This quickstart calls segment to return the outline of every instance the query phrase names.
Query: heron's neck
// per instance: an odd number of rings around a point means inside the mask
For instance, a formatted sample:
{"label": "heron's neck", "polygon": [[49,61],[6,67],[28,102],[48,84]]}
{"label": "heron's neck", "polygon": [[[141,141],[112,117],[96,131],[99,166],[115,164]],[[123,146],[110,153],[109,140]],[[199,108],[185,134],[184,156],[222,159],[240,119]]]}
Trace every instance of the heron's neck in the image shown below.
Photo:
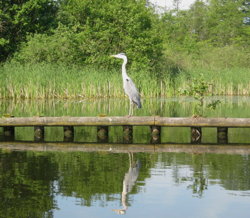
{"label": "heron's neck", "polygon": [[122,70],[122,76],[124,79],[128,77],[128,76],[126,72],[126,68],[127,60],[126,58],[123,59]]}

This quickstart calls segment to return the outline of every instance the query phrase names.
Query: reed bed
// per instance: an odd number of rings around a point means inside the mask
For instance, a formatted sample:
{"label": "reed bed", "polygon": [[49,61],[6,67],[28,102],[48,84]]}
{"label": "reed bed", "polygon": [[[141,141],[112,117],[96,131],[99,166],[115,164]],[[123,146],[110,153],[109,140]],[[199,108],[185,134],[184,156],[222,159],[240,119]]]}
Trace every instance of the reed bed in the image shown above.
{"label": "reed bed", "polygon": [[[54,65],[52,64],[28,64],[24,65],[11,63],[6,63],[0,67],[0,99],[72,99],[93,98],[116,97],[125,97],[122,86],[122,79],[120,69],[110,70],[100,69],[96,69],[88,67]],[[166,72],[161,74],[161,79],[156,78],[152,74],[143,72],[129,72],[143,97],[157,97],[161,96],[166,97],[182,95],[180,90],[188,88],[193,78],[198,78],[202,73],[204,78],[210,85],[208,94],[215,95],[250,95],[250,69],[240,68],[235,68],[219,70],[209,70],[195,68],[180,72],[178,76],[173,79],[169,77],[170,73]]]}
{"label": "reed bed", "polygon": [[214,95],[230,95],[249,96],[250,94],[250,68],[245,68],[234,67],[230,68],[226,68],[220,69],[222,68],[215,69],[193,68],[191,69],[188,77],[190,79],[186,80],[185,77],[182,81],[181,87],[186,86],[188,86],[190,83],[186,81],[191,81],[193,77],[194,78],[198,78],[201,73],[204,78],[204,80],[210,84],[209,87],[209,94]]}

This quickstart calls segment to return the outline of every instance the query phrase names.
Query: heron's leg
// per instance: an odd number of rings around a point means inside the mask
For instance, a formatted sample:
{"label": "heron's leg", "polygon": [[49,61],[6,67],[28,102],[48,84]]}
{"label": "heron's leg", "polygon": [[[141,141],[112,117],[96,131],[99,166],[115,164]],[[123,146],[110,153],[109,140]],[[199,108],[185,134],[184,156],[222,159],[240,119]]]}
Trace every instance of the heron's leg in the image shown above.
{"label": "heron's leg", "polygon": [[131,110],[131,117],[133,114],[133,102],[131,100],[130,104]]}
{"label": "heron's leg", "polygon": [[129,157],[129,165],[131,168],[132,164],[131,152],[128,153]]}
{"label": "heron's leg", "polygon": [[132,109],[133,104],[132,106],[133,102],[131,101],[130,101],[129,114],[129,116],[132,116],[133,112],[132,110],[133,108]]}

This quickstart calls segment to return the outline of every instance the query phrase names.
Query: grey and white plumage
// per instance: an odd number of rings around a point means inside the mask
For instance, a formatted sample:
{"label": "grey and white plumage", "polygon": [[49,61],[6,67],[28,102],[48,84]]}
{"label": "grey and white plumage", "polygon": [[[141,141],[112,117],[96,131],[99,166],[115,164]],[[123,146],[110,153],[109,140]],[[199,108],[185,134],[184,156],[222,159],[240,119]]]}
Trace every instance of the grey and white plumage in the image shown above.
{"label": "grey and white plumage", "polygon": [[129,158],[129,169],[127,173],[125,175],[123,181],[122,199],[121,199],[123,207],[122,209],[116,209],[112,210],[114,211],[118,214],[125,214],[128,208],[127,201],[127,196],[132,190],[136,182],[139,175],[140,167],[140,160],[134,161],[133,153],[128,152]]}
{"label": "grey and white plumage", "polygon": [[123,87],[126,94],[128,96],[130,100],[130,104],[129,115],[132,115],[133,113],[133,103],[137,105],[138,108],[140,108],[142,107],[140,99],[140,94],[131,78],[127,75],[126,69],[127,59],[126,55],[124,53],[120,53],[116,55],[111,55],[111,56],[116,58],[123,59],[122,69]]}

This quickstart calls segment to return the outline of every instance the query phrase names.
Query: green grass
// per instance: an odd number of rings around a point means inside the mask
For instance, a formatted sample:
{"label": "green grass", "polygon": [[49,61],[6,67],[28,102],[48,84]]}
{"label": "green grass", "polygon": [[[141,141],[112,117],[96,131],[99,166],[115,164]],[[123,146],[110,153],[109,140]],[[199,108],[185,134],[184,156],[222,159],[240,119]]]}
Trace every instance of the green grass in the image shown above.
{"label": "green grass", "polygon": [[202,73],[203,76],[205,81],[206,81],[210,84],[209,87],[209,94],[216,95],[250,95],[250,69],[248,68],[244,68],[234,67],[236,68],[222,69],[217,69],[213,70],[209,69],[195,68],[190,69],[188,73],[185,74],[185,76],[181,76],[179,81],[178,82],[179,87],[181,88],[185,88],[189,86],[190,85],[190,81],[194,78],[198,78]]}
{"label": "green grass", "polygon": [[[121,69],[110,70],[96,69],[87,67],[83,68],[78,66],[67,66],[48,64],[42,64],[24,65],[12,63],[6,63],[0,67],[0,99],[64,99],[62,98],[72,99],[114,97],[124,97],[122,85]],[[250,95],[250,68],[239,68],[221,69],[217,70],[213,69],[207,69],[199,67],[192,67],[181,71],[174,81],[169,79],[169,72],[162,73],[161,81],[148,73],[128,72],[135,82],[143,97],[151,97],[180,95],[179,90],[187,88],[192,80],[202,74],[211,85],[209,89],[210,94],[217,95]]]}
{"label": "green grass", "polygon": [[122,95],[121,82],[119,75],[115,72],[102,71],[98,72],[93,69],[82,69],[78,67],[69,67],[47,64],[24,65],[14,64],[5,64],[0,70],[0,98],[22,99],[40,99],[63,98],[74,98],[95,97],[120,96]]}

